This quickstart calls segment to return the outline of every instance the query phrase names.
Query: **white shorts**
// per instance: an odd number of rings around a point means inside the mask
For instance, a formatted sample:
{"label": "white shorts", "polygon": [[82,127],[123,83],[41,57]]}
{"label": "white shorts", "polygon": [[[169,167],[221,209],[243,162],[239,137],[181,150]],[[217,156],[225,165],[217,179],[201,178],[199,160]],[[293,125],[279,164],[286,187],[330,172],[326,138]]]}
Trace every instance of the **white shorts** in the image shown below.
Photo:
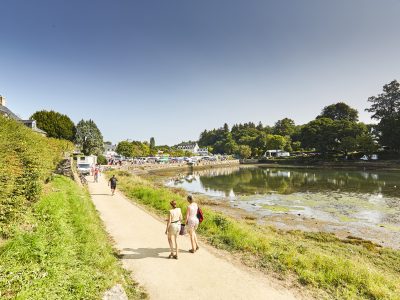
{"label": "white shorts", "polygon": [[175,222],[177,223],[171,223],[168,228],[168,236],[172,236],[177,235],[179,234],[181,226],[180,222]]}

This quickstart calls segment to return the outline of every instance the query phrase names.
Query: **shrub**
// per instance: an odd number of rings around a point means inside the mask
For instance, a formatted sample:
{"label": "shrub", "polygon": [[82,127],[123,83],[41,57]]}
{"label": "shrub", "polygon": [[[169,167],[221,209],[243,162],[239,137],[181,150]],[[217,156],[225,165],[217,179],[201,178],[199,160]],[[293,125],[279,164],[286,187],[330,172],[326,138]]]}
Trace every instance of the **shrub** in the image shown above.
{"label": "shrub", "polygon": [[6,238],[12,235],[14,225],[23,222],[23,217],[26,206],[37,200],[40,195],[43,183],[55,168],[65,152],[72,149],[72,143],[65,141],[44,137],[34,132],[30,129],[15,121],[0,116],[0,151],[1,155],[0,162],[0,236]]}
{"label": "shrub", "polygon": [[97,163],[101,165],[107,165],[107,160],[105,156],[103,155],[98,155],[97,158]]}

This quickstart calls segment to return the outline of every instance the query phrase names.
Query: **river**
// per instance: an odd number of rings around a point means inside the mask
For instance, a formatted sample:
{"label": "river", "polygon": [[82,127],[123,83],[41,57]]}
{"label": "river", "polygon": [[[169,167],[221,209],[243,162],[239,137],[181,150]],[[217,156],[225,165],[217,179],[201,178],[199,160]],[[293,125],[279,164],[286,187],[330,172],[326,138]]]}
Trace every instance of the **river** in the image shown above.
{"label": "river", "polygon": [[181,173],[164,172],[163,177],[167,186],[182,188],[191,193],[205,195],[219,202],[227,204],[232,208],[242,210],[255,217],[259,223],[272,224],[283,229],[294,229],[333,232],[340,236],[350,235],[368,239],[385,246],[400,248],[400,173],[391,171],[351,171],[324,169],[301,169],[269,168],[261,166],[236,166],[234,167],[219,168]]}

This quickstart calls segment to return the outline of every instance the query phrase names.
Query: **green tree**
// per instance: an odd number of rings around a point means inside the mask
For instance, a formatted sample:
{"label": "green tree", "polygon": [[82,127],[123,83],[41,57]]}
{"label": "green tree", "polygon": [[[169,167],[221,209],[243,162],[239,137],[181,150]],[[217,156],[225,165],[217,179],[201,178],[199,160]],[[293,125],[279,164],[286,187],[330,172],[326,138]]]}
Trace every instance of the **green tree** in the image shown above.
{"label": "green tree", "polygon": [[48,137],[50,137],[72,141],[74,140],[76,130],[75,125],[71,119],[68,116],[51,110],[51,111],[42,110],[34,113],[30,118],[31,120],[35,120],[38,128],[42,129],[42,130],[46,131]]}
{"label": "green tree", "polygon": [[330,150],[334,149],[336,143],[335,139],[337,138],[335,130],[334,121],[330,118],[319,118],[312,121],[302,127],[300,137],[302,146],[307,149],[315,149],[320,152],[325,153]]}
{"label": "green tree", "polygon": [[236,154],[240,156],[241,158],[245,158],[245,159],[250,157],[252,153],[252,152],[251,148],[247,145],[239,145],[237,148]]}
{"label": "green tree", "polygon": [[343,152],[346,157],[350,151],[351,153],[357,149],[357,139],[351,136],[345,136],[340,142],[338,149]]}
{"label": "green tree", "polygon": [[142,157],[149,156],[150,154],[150,146],[148,142],[133,141],[131,144],[132,144],[132,156],[135,157]]}
{"label": "green tree", "polygon": [[[365,124],[347,120],[348,119],[338,120],[334,120],[330,118],[319,118],[312,121],[302,127],[301,134],[301,142],[304,147],[310,149],[314,148],[318,151],[325,153],[329,151],[345,151],[340,146],[344,138],[350,137],[354,139],[358,136],[366,133],[368,130]],[[344,143],[350,143],[350,138]]]}
{"label": "green tree", "polygon": [[367,112],[373,113],[372,118],[380,121],[379,122],[376,127],[379,134],[379,141],[381,145],[389,146],[392,149],[396,151],[400,151],[400,84],[395,80],[383,86],[383,92],[377,96],[368,97],[368,102],[372,103],[370,108],[366,109]]}
{"label": "green tree", "polygon": [[291,146],[293,151],[300,151],[302,146],[300,141],[294,141],[296,142],[292,142]]}
{"label": "green tree", "polygon": [[283,150],[287,147],[288,143],[290,146],[290,139],[287,138],[287,137],[279,135],[267,135],[266,148],[268,148],[264,150]]}
{"label": "green tree", "polygon": [[343,102],[339,102],[335,104],[334,104],[324,107],[321,113],[317,118],[329,118],[333,120],[346,120],[354,122],[358,122],[358,112],[357,110],[350,107],[350,106]]}
{"label": "green tree", "polygon": [[229,127],[227,123],[224,123],[223,129],[225,133],[226,133],[230,132]]}
{"label": "green tree", "polygon": [[127,157],[132,157],[133,151],[133,147],[131,142],[126,141],[122,141],[117,144],[116,152],[121,155]]}
{"label": "green tree", "polygon": [[101,154],[97,156],[97,163],[101,165],[107,165],[107,160],[105,156]]}
{"label": "green tree", "polygon": [[150,148],[152,149],[156,148],[154,147],[156,146],[154,137],[151,137],[150,140]]}
{"label": "green tree", "polygon": [[152,137],[151,136],[149,145],[150,149],[150,153],[151,155],[155,155],[157,153],[155,141],[154,137]]}
{"label": "green tree", "polygon": [[281,120],[278,120],[275,124],[273,131],[273,132],[276,135],[287,136],[292,136],[292,135],[295,131],[296,128],[295,123],[293,120],[288,118],[285,118]]}
{"label": "green tree", "polygon": [[76,125],[76,143],[80,145],[83,153],[86,155],[94,154],[98,155],[102,153],[104,149],[103,148],[103,137],[100,131],[97,126],[93,120],[86,121],[82,120]]}
{"label": "green tree", "polygon": [[360,151],[368,155],[370,155],[374,153],[374,152],[378,150],[379,146],[378,144],[370,134],[362,134],[364,135],[357,136],[356,140],[358,148]]}
{"label": "green tree", "polygon": [[383,89],[383,93],[382,93],[377,96],[372,96],[368,98],[368,102],[372,102],[371,107],[366,109],[367,112],[373,113],[372,118],[378,120],[380,120],[389,117],[395,117],[399,115],[400,111],[400,83],[394,80],[388,84],[384,85]]}

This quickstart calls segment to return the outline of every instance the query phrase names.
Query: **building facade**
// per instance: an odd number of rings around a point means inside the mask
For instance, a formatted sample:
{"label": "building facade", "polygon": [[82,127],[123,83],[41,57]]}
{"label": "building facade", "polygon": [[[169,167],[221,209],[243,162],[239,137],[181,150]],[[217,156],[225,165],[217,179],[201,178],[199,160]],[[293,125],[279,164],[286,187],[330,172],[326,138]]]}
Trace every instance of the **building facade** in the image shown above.
{"label": "building facade", "polygon": [[182,145],[177,147],[177,149],[184,151],[186,151],[190,152],[195,155],[206,156],[209,154],[207,148],[200,148],[197,143],[193,143],[193,144]]}

